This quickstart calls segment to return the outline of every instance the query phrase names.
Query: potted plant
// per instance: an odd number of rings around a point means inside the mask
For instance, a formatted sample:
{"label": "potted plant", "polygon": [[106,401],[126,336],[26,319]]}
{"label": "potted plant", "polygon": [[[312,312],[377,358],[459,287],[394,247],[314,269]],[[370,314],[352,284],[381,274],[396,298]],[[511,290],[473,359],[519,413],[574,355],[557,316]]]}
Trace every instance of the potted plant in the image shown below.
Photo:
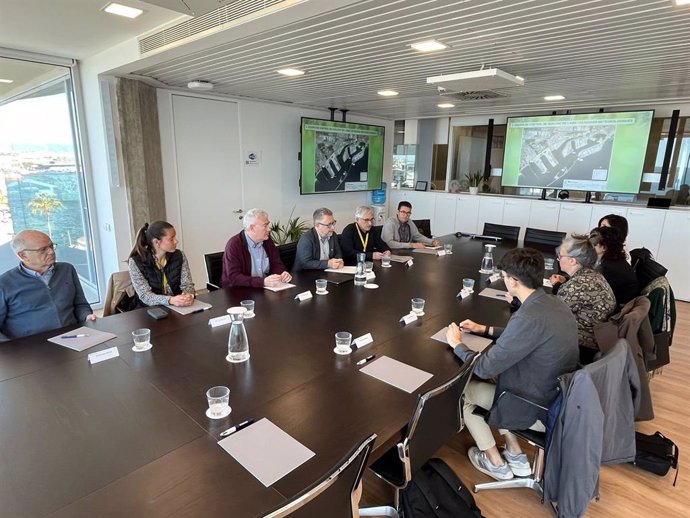
{"label": "potted plant", "polygon": [[481,186],[483,179],[482,172],[478,171],[474,173],[467,173],[465,176],[468,181],[469,190],[470,194],[477,194],[479,190],[480,184]]}
{"label": "potted plant", "polygon": [[309,230],[309,225],[298,217],[292,218],[292,211],[286,225],[281,225],[279,220],[271,225],[271,238],[276,245],[282,245],[298,241],[302,234]]}

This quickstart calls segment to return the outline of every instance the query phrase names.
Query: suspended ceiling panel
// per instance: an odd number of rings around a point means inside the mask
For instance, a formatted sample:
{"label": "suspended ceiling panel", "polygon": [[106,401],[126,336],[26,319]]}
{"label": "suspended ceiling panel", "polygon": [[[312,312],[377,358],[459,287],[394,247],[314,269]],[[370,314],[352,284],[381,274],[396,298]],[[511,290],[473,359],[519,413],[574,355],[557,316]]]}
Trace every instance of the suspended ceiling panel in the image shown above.
{"label": "suspended ceiling panel", "polygon": [[[170,86],[183,88],[191,79],[214,82],[216,93],[323,108],[332,106],[391,119],[571,109],[613,108],[620,106],[676,103],[690,100],[690,7],[675,7],[671,0],[368,0],[277,27],[133,71]],[[459,97],[453,109],[438,109],[437,104],[444,101],[434,85],[426,84],[426,77],[480,70],[482,66],[498,68],[525,79],[524,87],[496,89],[496,97]],[[434,37],[450,47],[445,50],[426,54],[413,50],[409,44]],[[291,66],[305,71],[305,76],[289,78],[277,74],[275,70]],[[395,98],[381,98],[376,91],[393,88],[401,93]],[[546,102],[542,97],[557,94],[567,97],[563,102]]]}

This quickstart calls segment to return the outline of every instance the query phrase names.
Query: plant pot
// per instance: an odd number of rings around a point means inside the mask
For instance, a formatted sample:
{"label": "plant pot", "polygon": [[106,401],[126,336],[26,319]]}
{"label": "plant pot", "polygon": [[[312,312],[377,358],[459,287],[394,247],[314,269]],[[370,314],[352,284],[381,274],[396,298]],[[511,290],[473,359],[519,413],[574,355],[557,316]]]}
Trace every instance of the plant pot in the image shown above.
{"label": "plant pot", "polygon": [[478,194],[479,190],[479,186],[475,187],[470,186],[469,189],[470,194],[474,195]]}

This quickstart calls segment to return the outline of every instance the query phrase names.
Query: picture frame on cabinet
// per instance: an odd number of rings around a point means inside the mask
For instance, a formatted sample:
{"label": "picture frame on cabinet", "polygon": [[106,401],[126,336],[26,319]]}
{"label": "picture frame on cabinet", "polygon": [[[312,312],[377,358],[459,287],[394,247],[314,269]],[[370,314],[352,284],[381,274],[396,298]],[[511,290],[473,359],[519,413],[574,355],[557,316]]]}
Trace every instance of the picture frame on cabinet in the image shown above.
{"label": "picture frame on cabinet", "polygon": [[428,182],[426,181],[417,181],[414,189],[416,191],[427,191]]}

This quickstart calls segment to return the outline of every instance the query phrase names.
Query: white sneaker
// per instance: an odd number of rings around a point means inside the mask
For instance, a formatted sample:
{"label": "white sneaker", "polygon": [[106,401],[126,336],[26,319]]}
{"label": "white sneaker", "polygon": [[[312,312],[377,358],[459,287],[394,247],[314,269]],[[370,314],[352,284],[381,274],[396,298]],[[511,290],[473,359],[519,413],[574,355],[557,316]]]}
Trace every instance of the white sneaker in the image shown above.
{"label": "white sneaker", "polygon": [[468,451],[468,456],[470,461],[475,468],[481,472],[497,480],[507,480],[512,479],[514,475],[507,463],[504,463],[500,466],[494,466],[488,459],[483,451],[476,447],[471,447]]}
{"label": "white sneaker", "polygon": [[518,454],[514,454],[505,449],[504,448],[502,455],[506,461],[512,472],[515,476],[524,477],[530,476],[532,472],[527,455],[523,453]]}

